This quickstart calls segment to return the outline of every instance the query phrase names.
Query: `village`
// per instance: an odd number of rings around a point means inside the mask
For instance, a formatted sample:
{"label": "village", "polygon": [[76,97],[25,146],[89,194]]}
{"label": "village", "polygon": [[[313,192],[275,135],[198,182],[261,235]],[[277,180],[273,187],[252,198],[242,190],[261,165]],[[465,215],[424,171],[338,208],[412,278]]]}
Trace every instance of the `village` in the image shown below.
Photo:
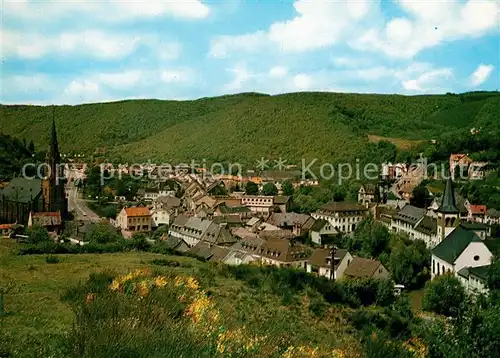
{"label": "village", "polygon": [[[174,252],[195,256],[209,262],[221,262],[229,265],[256,264],[298,269],[334,280],[345,278],[392,278],[390,269],[375,257],[361,257],[341,246],[339,238],[354,236],[357,228],[362,222],[369,220],[387,226],[388,232],[402,235],[409,240],[421,240],[431,253],[430,277],[449,273],[457,276],[469,293],[486,293],[487,272],[493,256],[491,246],[497,242],[492,237],[491,226],[500,224],[500,212],[482,205],[472,205],[454,190],[455,171],[460,170],[468,175],[471,181],[485,176],[486,163],[474,163],[466,154],[451,154],[449,165],[451,175],[441,196],[435,196],[426,208],[410,205],[411,193],[427,175],[422,165],[383,164],[380,174],[381,179],[392,183],[390,188],[377,184],[364,184],[359,187],[357,202],[333,201],[313,212],[301,213],[293,212],[291,191],[300,187],[320,185],[317,180],[299,178],[293,171],[279,171],[258,176],[253,170],[247,177],[207,173],[203,168],[193,172],[184,167],[173,168],[166,176],[146,181],[130,202],[123,196],[115,195],[114,200],[122,206],[115,218],[100,217],[89,208],[87,199],[83,197],[83,189],[89,169],[85,163],[64,167],[66,181],[57,182],[53,174],[43,179],[14,178],[2,191],[1,217],[4,224],[0,225],[1,234],[19,239],[26,238],[22,228],[42,227],[46,229],[55,241],[59,241],[68,223],[75,229],[63,238],[74,245],[86,245],[85,234],[88,226],[98,223],[112,227],[126,239],[132,239],[136,235],[145,235],[150,242],[161,241]],[[61,158],[58,150],[55,124],[53,124],[52,139],[46,161],[54,174]],[[158,167],[145,165],[138,170],[154,172]],[[106,168],[124,174],[130,174],[124,165],[118,169]],[[396,290],[404,289],[400,282],[394,281]],[[387,191],[392,191],[396,199],[388,199]]]}

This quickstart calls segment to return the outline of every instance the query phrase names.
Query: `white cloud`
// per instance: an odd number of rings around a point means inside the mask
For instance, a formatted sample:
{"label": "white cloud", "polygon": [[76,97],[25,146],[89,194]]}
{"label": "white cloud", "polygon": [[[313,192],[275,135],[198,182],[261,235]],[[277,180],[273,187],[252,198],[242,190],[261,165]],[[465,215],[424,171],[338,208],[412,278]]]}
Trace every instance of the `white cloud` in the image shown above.
{"label": "white cloud", "polygon": [[223,86],[223,91],[228,92],[241,91],[248,82],[252,79],[256,77],[256,75],[250,72],[247,68],[246,64],[240,63],[233,68],[225,69],[233,74],[233,79],[228,83]]}
{"label": "white cloud", "polygon": [[312,50],[329,46],[338,42],[348,37],[360,22],[365,20],[371,13],[375,13],[380,1],[374,0],[342,1],[324,1],[296,0],[293,5],[297,14],[292,20],[273,23],[266,31],[259,31],[248,34],[232,36],[220,36],[213,39],[209,55],[213,57],[226,57],[236,51],[253,52],[265,49],[274,49],[278,48],[284,51],[296,52]]}
{"label": "white cloud", "polygon": [[165,83],[172,84],[170,83],[184,84],[192,81],[193,77],[193,72],[189,69],[176,69],[174,70],[165,70],[161,71],[160,75],[160,79]]}
{"label": "white cloud", "polygon": [[182,47],[178,42],[165,42],[158,36],[154,34],[146,34],[138,35],[123,33],[113,33],[94,30],[88,30],[81,32],[64,32],[50,36],[36,33],[26,33],[10,31],[2,31],[2,51],[6,57],[15,57],[23,59],[35,59],[49,55],[64,56],[75,56],[111,60],[121,59],[135,52],[141,45],[153,50],[155,56],[161,60],[167,61],[179,58]]}
{"label": "white cloud", "polygon": [[310,90],[313,84],[313,80],[311,76],[306,74],[301,73],[293,77],[293,83],[297,90]]}
{"label": "white cloud", "polygon": [[179,58],[181,54],[182,48],[181,44],[177,42],[173,42],[169,43],[163,43],[155,49],[158,51],[159,57],[160,59],[168,61],[168,60],[172,60],[177,59]]}
{"label": "white cloud", "polygon": [[470,37],[476,37],[495,30],[497,23],[497,14],[500,9],[498,2],[494,1],[468,0],[465,4],[458,0],[426,2],[410,0],[397,0],[398,5],[407,13],[409,17],[394,18],[390,20],[382,27],[373,27],[365,32],[358,38],[351,42],[351,46],[361,50],[382,52],[391,57],[402,58],[411,58],[424,49],[432,47],[444,42]]}
{"label": "white cloud", "polygon": [[266,37],[264,31],[259,31],[254,33],[249,34],[232,36],[230,35],[219,36],[211,40],[209,55],[209,57],[220,58],[224,58],[229,57],[231,52],[236,51],[240,51],[249,52],[256,51],[266,45]]}
{"label": "white cloud", "polygon": [[478,86],[485,82],[493,71],[494,67],[495,66],[491,65],[480,64],[472,74],[470,78],[471,82],[473,86]]}
{"label": "white cloud", "polygon": [[276,67],[272,67],[269,71],[269,76],[275,78],[282,78],[287,75],[288,71],[289,70],[285,67],[281,66],[274,66]]}
{"label": "white cloud", "polygon": [[99,91],[99,87],[98,83],[88,80],[74,80],[70,82],[68,86],[64,89],[64,93],[65,97],[75,99],[80,102],[88,101],[89,100],[98,99]]}
{"label": "white cloud", "polygon": [[402,82],[403,88],[409,91],[420,92],[440,92],[439,90],[443,81],[449,80],[453,75],[452,70],[448,68],[444,68],[426,72],[422,74],[416,78],[409,79]]}
{"label": "white cloud", "polygon": [[139,83],[144,76],[143,71],[137,70],[132,70],[128,71],[112,73],[103,73],[95,75],[96,80],[103,84],[113,88],[121,89],[134,87]]}
{"label": "white cloud", "polygon": [[91,2],[76,0],[62,0],[60,1],[39,1],[3,2],[3,12],[5,17],[31,21],[44,22],[73,17],[82,17],[86,20],[93,20],[109,22],[115,22],[165,16],[170,16],[187,19],[201,19],[206,18],[210,12],[210,8],[198,0],[178,0],[174,1],[154,0],[139,1],[129,0],[118,0]]}
{"label": "white cloud", "polygon": [[142,39],[137,36],[129,36],[122,34],[111,34],[98,31],[89,30],[81,33],[67,32],[69,33],[62,33],[53,37],[32,33],[21,33],[6,31],[2,31],[2,47],[3,53],[7,56],[12,55],[19,58],[30,59],[38,58],[50,54],[64,55],[75,53],[88,55],[92,57],[104,59],[116,59],[121,58],[133,52],[138,46]]}

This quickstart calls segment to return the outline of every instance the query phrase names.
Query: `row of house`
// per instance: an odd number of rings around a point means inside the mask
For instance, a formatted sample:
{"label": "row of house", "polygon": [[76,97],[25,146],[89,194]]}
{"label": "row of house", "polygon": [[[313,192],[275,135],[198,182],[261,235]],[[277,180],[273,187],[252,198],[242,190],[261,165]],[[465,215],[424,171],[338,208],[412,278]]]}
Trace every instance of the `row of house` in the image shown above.
{"label": "row of house", "polygon": [[478,162],[474,161],[466,154],[451,154],[449,158],[449,163],[450,173],[453,180],[458,176],[462,177],[466,177],[470,180],[480,180],[484,178],[490,168],[488,162]]}

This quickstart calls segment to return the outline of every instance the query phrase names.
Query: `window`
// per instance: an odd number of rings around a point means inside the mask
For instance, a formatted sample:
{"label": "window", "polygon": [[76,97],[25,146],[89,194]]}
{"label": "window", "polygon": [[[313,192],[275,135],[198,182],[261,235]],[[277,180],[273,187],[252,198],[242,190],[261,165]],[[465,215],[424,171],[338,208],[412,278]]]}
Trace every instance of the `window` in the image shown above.
{"label": "window", "polygon": [[440,265],[438,261],[437,266],[437,274],[439,274],[440,270]]}
{"label": "window", "polygon": [[435,271],[435,262],[436,261],[432,260],[432,272],[434,275]]}
{"label": "window", "polygon": [[474,261],[477,261],[481,258],[477,255],[476,255],[473,257]]}

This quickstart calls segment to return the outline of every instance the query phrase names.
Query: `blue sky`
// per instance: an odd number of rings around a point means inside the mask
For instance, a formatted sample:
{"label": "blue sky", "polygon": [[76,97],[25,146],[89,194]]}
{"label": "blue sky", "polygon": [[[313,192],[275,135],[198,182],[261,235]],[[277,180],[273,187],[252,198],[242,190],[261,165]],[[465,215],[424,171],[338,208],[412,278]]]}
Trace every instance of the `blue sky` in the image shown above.
{"label": "blue sky", "polygon": [[0,103],[54,104],[73,104],[135,98],[187,99],[250,91],[274,94],[299,91],[317,91],[414,94],[461,92],[473,90],[498,90],[500,79],[500,2],[490,0],[448,1],[372,0],[255,0],[251,1],[235,0],[204,1],[192,0],[160,1],[156,0],[130,1],[28,1],[2,2],[2,93]]}

